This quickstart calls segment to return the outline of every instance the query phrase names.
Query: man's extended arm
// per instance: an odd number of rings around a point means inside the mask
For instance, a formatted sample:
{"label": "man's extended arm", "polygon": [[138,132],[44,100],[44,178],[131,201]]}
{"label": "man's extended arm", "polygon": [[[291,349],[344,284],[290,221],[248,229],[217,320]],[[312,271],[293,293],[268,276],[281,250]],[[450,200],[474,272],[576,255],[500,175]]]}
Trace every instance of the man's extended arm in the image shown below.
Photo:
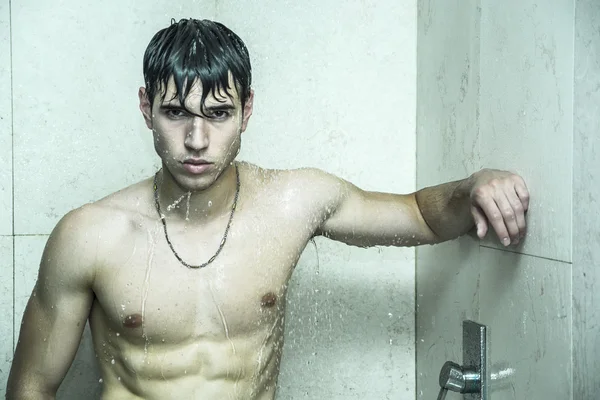
{"label": "man's extended arm", "polygon": [[363,247],[382,245],[407,246],[438,243],[453,239],[470,231],[476,223],[478,236],[483,239],[490,224],[504,245],[515,244],[524,236],[526,227],[525,213],[529,206],[529,193],[522,178],[509,172],[484,169],[466,179],[425,188],[414,193],[406,195],[364,191],[345,181],[325,173],[315,174],[317,183],[316,187],[334,199],[329,207],[329,211],[317,233],[346,243]]}

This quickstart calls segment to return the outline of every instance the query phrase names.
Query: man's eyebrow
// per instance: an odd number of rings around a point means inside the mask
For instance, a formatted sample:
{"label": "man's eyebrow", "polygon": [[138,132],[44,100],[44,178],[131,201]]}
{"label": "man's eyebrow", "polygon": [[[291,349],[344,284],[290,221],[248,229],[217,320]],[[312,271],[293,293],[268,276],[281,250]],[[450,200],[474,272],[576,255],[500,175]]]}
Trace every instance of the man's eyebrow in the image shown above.
{"label": "man's eyebrow", "polygon": [[[225,104],[218,104],[208,105],[204,107],[205,110],[212,111],[222,111],[235,110],[236,107],[232,104],[229,103]],[[164,103],[160,105],[160,110],[183,110],[184,108],[178,103]]]}
{"label": "man's eyebrow", "polygon": [[184,108],[180,105],[181,104],[176,103],[164,103],[160,105],[160,109],[165,110],[180,110]]}
{"label": "man's eyebrow", "polygon": [[235,106],[233,104],[227,103],[225,104],[214,104],[205,106],[204,109],[211,111],[220,111],[235,110]]}

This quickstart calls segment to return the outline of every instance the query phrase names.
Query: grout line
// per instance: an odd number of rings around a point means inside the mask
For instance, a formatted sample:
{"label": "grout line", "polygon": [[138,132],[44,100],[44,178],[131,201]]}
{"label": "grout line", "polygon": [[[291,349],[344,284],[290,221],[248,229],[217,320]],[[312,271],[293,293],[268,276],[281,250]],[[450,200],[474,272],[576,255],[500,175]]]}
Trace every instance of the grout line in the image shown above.
{"label": "grout line", "polygon": [[[419,38],[418,31],[419,19],[416,11],[414,17],[415,24],[414,35],[415,39],[414,64],[414,69],[415,73],[414,78],[414,135],[415,139],[414,144],[414,157],[415,163],[414,180],[414,184],[413,188],[415,192],[418,190],[419,176],[418,149],[419,151],[418,116],[419,93],[418,68],[419,54],[418,50]],[[417,352],[418,340],[417,336],[418,328],[417,306],[418,302],[418,286],[417,275],[418,253],[418,247],[415,247],[413,253],[414,258],[413,267],[413,347],[413,371],[414,375],[413,380],[413,386],[415,393],[415,400],[417,396],[417,386],[419,382],[418,375],[418,356]]]}
{"label": "grout line", "polygon": [[572,261],[567,261],[548,257],[540,256],[532,254],[516,251],[494,247],[487,245],[480,245],[480,247],[482,247],[493,250],[510,253],[522,255],[541,259],[557,262],[569,264],[573,264]]}
{"label": "grout line", "polygon": [[[576,68],[577,46],[577,19],[578,2],[574,0],[572,9],[573,15],[572,47],[573,51],[572,63],[569,66],[573,72],[573,82],[571,94],[571,104],[572,108],[571,112],[573,119],[571,122],[571,173],[571,193],[570,222],[571,229],[570,242],[570,256],[573,261],[575,245],[574,234],[576,227],[574,226],[575,216],[575,207],[576,177],[575,179],[577,164],[574,162],[576,150],[577,134],[575,127],[576,121],[576,86],[577,72]],[[576,280],[575,271],[572,267],[570,276],[571,310],[569,325],[571,327],[570,344],[570,362],[568,365],[571,369],[570,380],[573,386],[571,395],[572,397],[588,385],[576,385],[577,379],[577,350],[574,350],[574,346],[577,339],[577,334],[573,334],[578,323],[577,318],[576,295],[573,289]],[[586,360],[587,356],[581,359]],[[587,325],[584,321],[583,326]],[[578,337],[581,339],[583,335]],[[579,396],[583,395],[579,392]],[[583,392],[588,391],[584,389]]]}
{"label": "grout line", "polygon": [[0,237],[31,237],[44,236],[48,236],[51,234],[47,233],[39,233],[41,234],[35,233],[31,233],[29,234],[22,234],[4,235],[0,235]]}
{"label": "grout line", "polygon": [[11,112],[11,171],[12,211],[11,215],[12,223],[12,271],[13,269],[12,290],[12,344],[11,353],[13,353],[16,345],[15,322],[16,287],[15,276],[15,264],[16,260],[15,241],[15,194],[14,185],[15,181],[14,142],[14,80],[13,57],[12,6],[12,0],[9,0],[8,4],[9,30],[10,77],[10,90]]}
{"label": "grout line", "polygon": [[419,332],[418,327],[417,312],[418,296],[417,287],[418,289],[417,272],[418,249],[419,248],[415,247],[414,252],[414,270],[413,303],[413,346],[414,344],[413,353],[414,371],[413,385],[415,392],[416,397],[417,386],[419,382],[418,373],[418,358],[417,349],[418,343],[417,332]]}

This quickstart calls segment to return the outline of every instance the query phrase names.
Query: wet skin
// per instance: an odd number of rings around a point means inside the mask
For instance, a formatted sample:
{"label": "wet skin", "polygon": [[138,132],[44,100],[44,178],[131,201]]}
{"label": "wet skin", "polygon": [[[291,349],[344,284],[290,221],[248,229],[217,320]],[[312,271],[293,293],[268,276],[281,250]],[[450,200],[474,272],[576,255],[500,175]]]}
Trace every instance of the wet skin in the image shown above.
{"label": "wet skin", "polygon": [[[274,400],[283,342],[286,288],[295,266],[307,244],[314,236],[320,235],[358,246],[413,244],[433,239],[419,215],[414,197],[363,192],[346,182],[316,169],[266,170],[247,163],[238,163],[241,186],[237,207],[225,245],[216,259],[205,268],[195,269],[182,265],[170,249],[154,205],[152,177],[148,179],[67,214],[54,230],[45,249],[37,282],[25,312],[8,386],[27,394],[18,398],[53,399],[57,389],[72,362],[85,321],[89,317],[95,349],[101,369],[103,386],[102,399],[215,399]],[[228,205],[205,221],[174,217],[177,208],[173,209],[168,226],[169,237],[180,257],[191,264],[201,264],[211,258],[220,245],[230,214]],[[221,197],[226,205],[233,204],[235,189]],[[235,170],[229,166],[223,175],[235,180]],[[176,199],[165,207],[178,203],[177,207],[187,207],[187,203]],[[187,215],[187,209],[179,209],[179,215]]]}
{"label": "wet skin", "polygon": [[[215,260],[202,269],[184,267],[169,248],[154,202],[153,177],[66,214],[50,236],[42,257],[38,279],[25,312],[9,380],[9,399],[19,398],[52,399],[74,358],[85,321],[89,317],[95,350],[101,368],[104,400],[133,399],[274,400],[283,340],[286,287],[296,264],[308,241],[319,235],[361,247],[380,245],[410,246],[422,243],[432,243],[437,239],[421,216],[414,194],[400,195],[363,191],[346,181],[316,169],[266,170],[247,163],[233,162],[240,147],[240,139],[252,110],[250,98],[243,108],[235,95],[230,103],[209,99],[206,117],[192,117],[171,100],[167,108],[158,101],[151,112],[142,87],[139,102],[148,127],[153,131],[155,148],[163,162],[157,192],[168,223],[168,235],[180,258],[193,265],[203,264],[213,256],[221,244],[230,215],[236,184],[234,164],[238,166],[241,185],[235,215],[224,247]],[[187,97],[191,109],[200,109],[198,88]],[[191,159],[196,163],[202,155],[211,166],[186,165]]]}
{"label": "wet skin", "polygon": [[[318,215],[316,204],[297,202],[299,193],[289,182],[291,174],[261,170],[247,164],[240,164],[241,188],[237,210],[224,249],[213,263],[203,269],[190,269],[179,263],[170,250],[153,206],[149,179],[90,206],[92,212],[101,214],[104,221],[102,237],[112,238],[108,257],[97,267],[93,290],[95,295],[90,316],[95,348],[101,367],[104,386],[103,399],[137,399],[193,398],[210,399],[274,399],[283,339],[283,324],[286,287],[297,260],[323,217]],[[168,225],[170,239],[183,259],[198,264],[210,258],[218,248],[229,214],[200,228],[184,223]]]}

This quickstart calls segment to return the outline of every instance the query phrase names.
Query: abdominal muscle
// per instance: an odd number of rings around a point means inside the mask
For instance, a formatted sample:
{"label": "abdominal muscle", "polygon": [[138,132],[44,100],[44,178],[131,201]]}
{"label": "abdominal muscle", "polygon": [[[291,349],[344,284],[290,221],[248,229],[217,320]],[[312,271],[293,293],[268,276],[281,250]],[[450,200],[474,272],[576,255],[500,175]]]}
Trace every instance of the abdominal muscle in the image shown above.
{"label": "abdominal muscle", "polygon": [[94,340],[94,344],[101,368],[103,384],[102,400],[133,399],[149,399],[256,400],[274,400],[283,339],[283,317],[278,318],[274,326],[261,328],[244,337],[200,338],[192,338],[172,344],[166,339],[151,341],[140,341],[136,343],[115,333],[105,325],[101,313],[92,313],[90,319]]}

